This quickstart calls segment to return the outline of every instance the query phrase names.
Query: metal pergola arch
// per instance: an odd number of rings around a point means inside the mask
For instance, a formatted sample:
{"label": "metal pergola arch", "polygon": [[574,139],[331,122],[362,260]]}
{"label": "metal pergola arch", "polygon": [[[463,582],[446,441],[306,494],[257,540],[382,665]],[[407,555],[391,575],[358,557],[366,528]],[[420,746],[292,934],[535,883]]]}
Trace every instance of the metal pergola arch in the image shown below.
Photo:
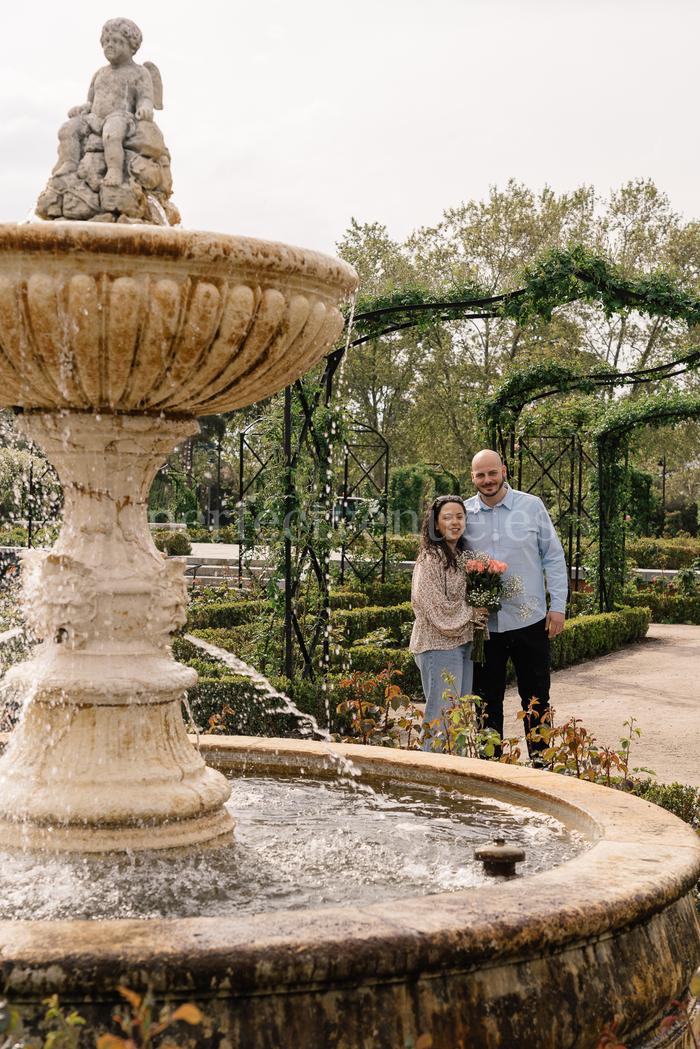
{"label": "metal pergola arch", "polygon": [[[284,539],[284,633],[283,674],[292,681],[298,654],[302,662],[302,676],[313,679],[320,669],[325,674],[330,658],[329,624],[330,620],[329,567],[310,541],[297,552],[287,529]],[[349,433],[359,440],[345,444],[340,493],[319,484],[319,509],[328,513],[333,521],[336,502],[340,503],[339,520],[349,520],[351,501],[364,481],[372,486],[376,494],[377,508],[371,520],[381,531],[380,536],[370,535],[371,559],[354,559],[354,548],[360,537],[351,535],[341,544],[340,581],[351,573],[363,579],[378,577],[385,580],[387,548],[386,536],[387,518],[389,446],[381,434],[366,424],[351,420]],[[315,415],[321,404],[328,406],[333,395],[334,380],[347,348],[345,344],[326,357],[322,376],[313,396],[309,397],[302,381],[298,380],[284,390],[284,408],[282,436],[285,495],[285,517],[294,513],[298,503],[293,477],[295,468],[305,446],[310,444],[317,469],[321,469],[321,441],[316,429]],[[270,464],[270,459],[261,455],[257,441],[259,421],[254,419],[239,435],[239,470],[238,487],[239,521],[243,521],[246,501]],[[312,624],[306,623],[299,602],[300,584],[309,570],[314,574],[321,596],[321,607]],[[246,540],[244,527],[239,527],[238,586],[243,585]],[[302,426],[295,431],[293,405],[295,398],[301,410]],[[369,450],[370,454],[366,463],[363,454]],[[245,468],[252,459],[252,470]]]}
{"label": "metal pergola arch", "polygon": [[[428,316],[442,322],[494,319],[503,316],[503,307],[526,294],[526,289],[521,288],[503,294],[465,298],[458,301],[439,300],[383,306],[350,314],[350,325],[345,343],[328,355],[320,385],[312,401],[308,402],[300,380],[285,390],[284,456],[287,479],[287,508],[293,509],[295,498],[290,472],[307,437],[314,437],[313,413],[322,401],[327,405],[332,398],[334,377],[348,350],[418,326]],[[526,392],[521,388],[517,399],[493,398],[487,419],[487,443],[507,455],[508,445],[514,441],[514,423],[526,405],[559,393],[618,386],[641,385],[681,376],[700,366],[700,349],[694,349],[682,357],[660,365],[624,372],[614,372],[602,369],[583,374],[572,373],[554,385],[534,381],[531,389]],[[305,643],[294,607],[295,588],[292,567],[291,540],[287,540],[288,547],[285,551],[285,645],[284,670],[289,678],[293,675],[295,638],[303,655],[306,674],[313,675],[312,657],[317,645],[321,640],[324,666],[328,664],[328,631],[329,609],[327,575],[318,582],[325,594],[324,613],[313,634],[310,646]],[[292,396],[298,396],[305,416],[301,431],[296,437],[292,433]],[[372,328],[352,339],[352,325]],[[511,433],[507,435],[502,424],[508,415]],[[382,572],[386,557],[386,537],[383,538]],[[580,476],[577,482],[579,508],[581,504]],[[244,477],[240,477],[240,493],[244,492]],[[575,301],[582,296],[575,294],[565,302]],[[313,551],[305,551],[313,565]]]}
{"label": "metal pergola arch", "polygon": [[[682,356],[661,364],[622,372],[604,367],[583,374],[561,366],[554,381],[545,379],[547,367],[529,369],[532,380],[528,383],[528,369],[520,373],[518,383],[507,379],[485,407],[486,443],[500,452],[513,477],[515,471],[521,480],[524,446],[522,442],[516,446],[516,430],[518,418],[527,405],[558,394],[580,391],[591,393],[603,388],[640,387],[685,375],[700,368],[700,349],[693,349]],[[442,321],[492,319],[501,316],[504,305],[525,295],[525,288],[500,295],[464,299],[459,302],[440,301],[379,307],[356,315],[356,322],[379,322],[378,329],[348,342],[350,347],[418,326],[427,312]],[[571,513],[576,506],[576,524],[569,522],[565,542],[577,581],[580,568],[582,519],[591,516],[584,504],[582,479],[585,463],[592,467],[596,465],[581,443],[572,437],[569,503]],[[598,512],[597,528],[599,547],[599,605],[601,610],[613,607],[610,595],[614,589],[606,586],[605,537],[607,514],[602,502]],[[401,323],[385,325],[385,319],[397,315],[403,317]],[[541,463],[541,480],[550,470],[551,465]],[[560,305],[575,301],[581,296],[572,296]],[[503,423],[508,420],[508,432]],[[480,308],[482,312],[468,312]]]}

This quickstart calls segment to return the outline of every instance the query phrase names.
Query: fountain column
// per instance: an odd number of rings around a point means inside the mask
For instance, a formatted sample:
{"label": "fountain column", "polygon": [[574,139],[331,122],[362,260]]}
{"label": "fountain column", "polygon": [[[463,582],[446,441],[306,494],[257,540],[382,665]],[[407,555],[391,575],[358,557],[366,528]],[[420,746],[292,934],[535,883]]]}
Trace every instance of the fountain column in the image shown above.
{"label": "fountain column", "polygon": [[174,661],[169,648],[173,632],[185,622],[187,597],[183,563],[165,559],[152,542],[147,519],[148,492],[156,471],[178,442],[199,429],[195,420],[151,415],[36,411],[19,415],[20,429],[42,447],[57,470],[64,488],[65,508],[61,532],[51,551],[28,550],[23,561],[23,604],[28,625],[40,642],[32,659],[8,672],[5,681],[24,703],[23,715],[0,762],[0,846],[95,852],[113,850],[178,847],[229,835],[234,823],[223,806],[231,791],[225,777],[207,766],[187,737],[181,707],[185,690],[196,683],[196,672]]}

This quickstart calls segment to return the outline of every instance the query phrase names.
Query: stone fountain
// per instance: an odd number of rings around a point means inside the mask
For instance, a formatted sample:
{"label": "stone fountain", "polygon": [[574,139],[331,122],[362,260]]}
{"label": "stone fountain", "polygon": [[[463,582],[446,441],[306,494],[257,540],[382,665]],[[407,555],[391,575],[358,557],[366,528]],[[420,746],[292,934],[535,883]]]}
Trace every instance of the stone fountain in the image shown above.
{"label": "stone fountain", "polygon": [[[7,683],[25,699],[24,717],[0,763],[0,845],[87,851],[185,846],[227,835],[233,827],[224,805],[231,790],[223,776],[208,767],[188,740],[181,715],[182,693],[196,681],[196,673],[172,660],[170,636],[184,622],[187,596],[183,564],[164,559],[152,542],[147,521],[147,497],[155,473],[176,444],[198,431],[197,416],[230,410],[270,396],[309,369],[333,346],[344,324],[336,304],[355,290],[356,276],[348,265],[313,252],[254,240],[148,226],[133,201],[150,206],[143,183],[143,143],[159,144],[159,171],[167,151],[152,116],[163,95],[154,65],[138,66],[131,56],[140,42],[139,28],[124,18],[106,23],[101,38],[109,64],[93,76],[87,103],[72,110],[60,134],[59,161],[37,208],[45,218],[75,217],[75,202],[88,189],[98,200],[91,222],[55,221],[0,227],[0,403],[17,409],[19,428],[42,448],[59,473],[65,496],[64,526],[52,551],[29,551],[23,564],[23,599],[28,625],[41,643],[32,660],[12,670]],[[163,186],[151,189],[157,215],[174,214]]]}
{"label": "stone fountain", "polygon": [[[171,658],[170,636],[185,620],[186,591],[182,564],[164,559],[151,542],[146,513],[149,486],[157,469],[177,443],[197,431],[196,416],[234,409],[271,395],[313,366],[336,341],[344,325],[337,304],[354,290],[357,277],[347,265],[316,253],[250,239],[173,229],[169,156],[152,116],[163,100],[157,69],[132,61],[141,33],[119,18],[105,25],[102,41],[109,65],[95,75],[85,103],[73,109],[60,133],[59,160],[36,209],[45,222],[0,226],[0,404],[16,409],[18,424],[56,466],[66,495],[63,528],[52,551],[28,551],[23,566],[26,619],[39,642],[32,659],[8,672],[6,683],[23,697],[23,715],[0,760],[0,849],[81,853],[168,849],[226,842],[234,826],[225,805],[231,787],[222,772],[258,767],[308,774],[328,769],[328,748],[320,743],[210,738],[197,750],[185,734],[180,701],[197,676]],[[688,1021],[655,1038],[669,999],[681,996],[700,955],[700,936],[691,893],[700,873],[700,842],[690,829],[657,808],[613,791],[531,770],[435,755],[341,747],[364,775],[467,791],[549,813],[578,830],[588,845],[577,858],[536,875],[458,892],[395,900],[385,904],[336,906],[221,918],[81,921],[0,921],[0,987],[18,1003],[41,1013],[40,1000],[55,992],[95,1023],[109,1022],[118,983],[201,1004],[207,1017],[201,1044],[229,1048],[384,1049],[479,1047],[594,1049],[603,1026],[619,1017],[618,1033],[629,1047],[686,1047]]]}

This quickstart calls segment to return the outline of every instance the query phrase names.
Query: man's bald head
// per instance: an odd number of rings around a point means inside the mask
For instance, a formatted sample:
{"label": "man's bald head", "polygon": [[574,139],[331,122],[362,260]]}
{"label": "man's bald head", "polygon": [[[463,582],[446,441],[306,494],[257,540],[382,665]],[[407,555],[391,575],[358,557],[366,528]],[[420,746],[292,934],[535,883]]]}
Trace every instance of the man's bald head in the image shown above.
{"label": "man's bald head", "polygon": [[472,480],[483,500],[488,504],[498,502],[503,496],[502,490],[506,477],[506,468],[498,452],[490,449],[482,449],[472,458]]}
{"label": "man's bald head", "polygon": [[503,466],[502,460],[498,452],[490,449],[482,449],[473,456],[472,463],[472,471],[485,468],[490,468],[494,466],[499,468]]}

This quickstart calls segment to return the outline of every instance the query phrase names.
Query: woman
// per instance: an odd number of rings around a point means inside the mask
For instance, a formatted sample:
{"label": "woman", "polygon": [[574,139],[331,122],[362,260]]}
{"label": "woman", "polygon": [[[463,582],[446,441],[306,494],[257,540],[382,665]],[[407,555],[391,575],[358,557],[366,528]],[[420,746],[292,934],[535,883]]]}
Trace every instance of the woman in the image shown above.
{"label": "woman", "polygon": [[[489,613],[484,609],[476,609],[466,603],[466,575],[459,562],[459,556],[467,547],[465,536],[466,515],[462,499],[451,494],[437,497],[427,512],[422,525],[420,547],[413,574],[411,602],[416,617],[409,647],[419,668],[426,701],[423,726],[441,717],[443,711],[449,708],[450,700],[472,692],[473,666],[471,659],[471,644],[475,624],[484,625]],[[427,739],[422,749],[433,749]],[[444,674],[451,676],[449,684],[445,679]]]}

